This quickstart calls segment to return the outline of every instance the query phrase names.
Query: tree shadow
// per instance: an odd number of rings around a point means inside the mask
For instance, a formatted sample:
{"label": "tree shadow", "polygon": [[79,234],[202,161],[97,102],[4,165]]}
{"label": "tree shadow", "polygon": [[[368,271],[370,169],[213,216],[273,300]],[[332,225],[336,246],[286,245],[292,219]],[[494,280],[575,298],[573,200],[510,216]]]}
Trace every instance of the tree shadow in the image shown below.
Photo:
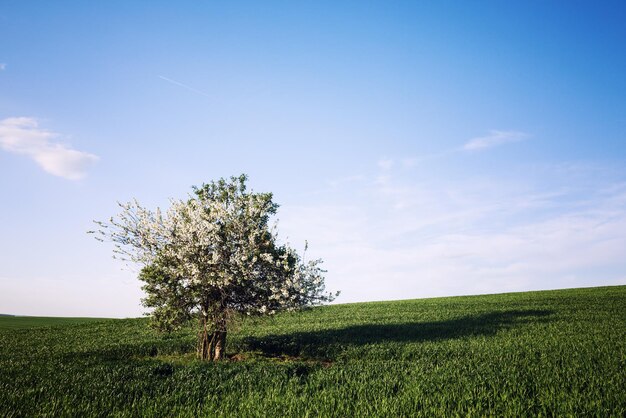
{"label": "tree shadow", "polygon": [[181,338],[160,338],[152,340],[133,343],[122,343],[106,345],[96,349],[81,351],[76,351],[62,354],[62,358],[66,361],[92,363],[96,364],[109,363],[122,363],[120,362],[134,363],[138,359],[154,359],[159,356],[170,355],[183,355],[193,351],[195,348],[194,342]]}
{"label": "tree shadow", "polygon": [[475,336],[492,336],[500,331],[525,324],[546,322],[550,321],[549,317],[554,312],[549,310],[510,310],[463,317],[444,321],[399,323],[393,324],[366,324],[332,329],[281,334],[244,338],[242,343],[245,349],[258,352],[267,357],[298,357],[324,359],[333,359],[349,346],[375,344],[389,341],[410,343],[457,339]]}

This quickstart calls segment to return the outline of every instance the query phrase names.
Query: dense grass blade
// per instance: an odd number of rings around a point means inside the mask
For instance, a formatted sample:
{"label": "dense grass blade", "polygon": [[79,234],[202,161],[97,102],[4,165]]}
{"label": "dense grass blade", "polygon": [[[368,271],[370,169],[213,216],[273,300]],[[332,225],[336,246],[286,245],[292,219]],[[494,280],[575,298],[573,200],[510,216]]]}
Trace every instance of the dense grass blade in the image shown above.
{"label": "dense grass blade", "polygon": [[326,306],[298,313],[283,314],[271,319],[244,319],[232,336],[226,361],[216,364],[199,362],[194,356],[195,332],[191,329],[171,335],[157,335],[148,328],[145,319],[106,320],[0,317],[0,416],[296,416],[509,416],[532,415],[563,416],[626,416],[626,286],[600,288]]}

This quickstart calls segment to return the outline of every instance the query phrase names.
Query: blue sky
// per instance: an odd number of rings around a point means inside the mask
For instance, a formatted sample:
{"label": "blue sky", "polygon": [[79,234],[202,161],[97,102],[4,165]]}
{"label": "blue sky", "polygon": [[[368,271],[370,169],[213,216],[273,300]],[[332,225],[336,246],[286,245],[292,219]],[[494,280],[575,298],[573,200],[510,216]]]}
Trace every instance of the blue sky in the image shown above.
{"label": "blue sky", "polygon": [[300,249],[308,239],[310,255],[325,259],[328,289],[343,291],[337,303],[603,285],[626,284],[626,24],[626,5],[622,2],[205,2],[57,2],[4,0],[0,12],[0,312],[36,315],[132,316],[142,313],[137,268],[126,268],[111,258],[111,249],[86,234],[95,219],[106,219],[117,212],[116,202],[135,198],[150,207],[168,205],[168,199],[184,197],[192,185],[245,172],[255,190],[275,192],[281,236]]}

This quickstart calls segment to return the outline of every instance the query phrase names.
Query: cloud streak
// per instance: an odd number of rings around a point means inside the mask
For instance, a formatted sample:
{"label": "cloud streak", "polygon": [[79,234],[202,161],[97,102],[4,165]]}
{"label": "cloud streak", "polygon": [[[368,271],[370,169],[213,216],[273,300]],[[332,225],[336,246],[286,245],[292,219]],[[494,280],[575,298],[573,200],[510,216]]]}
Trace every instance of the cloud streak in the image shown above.
{"label": "cloud streak", "polygon": [[204,96],[209,98],[213,98],[210,95],[202,91],[185,84],[175,80],[160,75],[157,77],[165,81],[183,88],[193,92]]}
{"label": "cloud streak", "polygon": [[7,65],[5,64],[7,63],[0,63],[0,71],[5,70]]}
{"label": "cloud streak", "polygon": [[96,155],[74,149],[67,145],[55,141],[61,135],[40,128],[37,119],[28,117],[12,117],[0,121],[0,148],[8,152],[26,156],[32,159],[47,173],[70,180],[78,180],[84,177],[91,166],[99,159]]}
{"label": "cloud streak", "polygon": [[522,141],[528,137],[527,133],[515,131],[509,131],[491,130],[488,136],[473,138],[463,145],[462,149],[466,151],[475,151],[490,148],[507,143]]}

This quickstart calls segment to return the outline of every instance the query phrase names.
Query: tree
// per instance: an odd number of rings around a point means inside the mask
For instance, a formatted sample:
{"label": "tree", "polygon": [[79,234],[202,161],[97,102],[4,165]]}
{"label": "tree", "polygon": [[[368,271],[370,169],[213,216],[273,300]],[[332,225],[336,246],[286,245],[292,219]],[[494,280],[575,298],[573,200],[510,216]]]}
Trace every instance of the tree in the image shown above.
{"label": "tree", "polygon": [[243,175],[193,187],[193,192],[187,200],[173,200],[167,212],[147,210],[136,201],[120,205],[122,213],[106,222],[95,222],[100,226],[96,238],[102,241],[109,240],[115,243],[115,253],[123,259],[143,265],[138,278],[144,282],[143,289],[147,295],[142,301],[145,307],[152,308],[152,322],[159,329],[169,331],[177,328],[195,317],[199,319],[198,356],[205,360],[218,360],[224,358],[227,332],[230,320],[234,314],[259,315],[271,315],[280,311],[297,309],[331,301],[337,296],[324,292],[324,277],[320,259],[305,262],[294,249],[285,244],[278,244],[276,227],[269,227],[270,217],[276,214],[278,205],[272,201],[272,194],[248,192],[246,188],[247,176]]}

